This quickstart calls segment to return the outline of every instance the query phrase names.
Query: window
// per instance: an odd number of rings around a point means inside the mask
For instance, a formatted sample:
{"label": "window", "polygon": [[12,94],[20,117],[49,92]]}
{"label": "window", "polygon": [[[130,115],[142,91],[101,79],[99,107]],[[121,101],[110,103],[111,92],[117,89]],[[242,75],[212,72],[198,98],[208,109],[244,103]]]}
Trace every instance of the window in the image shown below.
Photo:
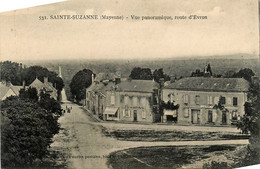
{"label": "window", "polygon": [[212,96],[208,96],[208,104],[211,105],[213,104],[213,97]]}
{"label": "window", "polygon": [[113,92],[111,95],[111,105],[114,105],[115,103],[115,94]]}
{"label": "window", "polygon": [[222,96],[220,98],[220,103],[222,104],[226,104],[226,98]]}
{"label": "window", "polygon": [[233,111],[232,114],[232,120],[238,120],[238,112],[237,111]]}
{"label": "window", "polygon": [[123,109],[123,117],[127,116],[126,115],[125,113],[125,109]]}
{"label": "window", "polygon": [[120,103],[124,103],[124,96],[122,94],[120,97]]}
{"label": "window", "polygon": [[188,104],[189,102],[189,95],[184,95],[184,103]]}
{"label": "window", "polygon": [[146,118],[146,114],[145,110],[142,110],[142,118]]}
{"label": "window", "polygon": [[238,104],[238,98],[237,97],[233,97],[233,106],[237,106]]}
{"label": "window", "polygon": [[130,112],[128,108],[128,106],[126,106],[125,109],[125,115],[126,117],[130,117]]}
{"label": "window", "polygon": [[124,101],[125,105],[128,105],[129,103],[129,97],[128,96],[124,96]]}
{"label": "window", "polygon": [[189,109],[184,109],[184,117],[189,117]]}
{"label": "window", "polygon": [[195,104],[199,105],[200,103],[200,96],[196,95],[195,98]]}

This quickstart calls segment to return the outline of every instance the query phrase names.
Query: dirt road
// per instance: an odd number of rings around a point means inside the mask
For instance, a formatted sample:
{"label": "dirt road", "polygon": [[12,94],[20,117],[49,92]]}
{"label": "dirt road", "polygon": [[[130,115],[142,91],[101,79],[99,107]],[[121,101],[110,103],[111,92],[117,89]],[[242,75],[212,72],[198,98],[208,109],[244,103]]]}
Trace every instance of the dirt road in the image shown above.
{"label": "dirt road", "polygon": [[[148,146],[169,146],[192,145],[209,145],[232,144],[248,144],[248,140],[234,140],[212,141],[189,141],[167,142],[144,142],[124,141],[120,141],[109,137],[105,137],[102,133],[102,128],[100,123],[93,122],[83,109],[79,106],[69,102],[67,102],[62,105],[63,108],[67,107],[71,109],[71,113],[65,113],[59,120],[62,128],[67,131],[67,136],[63,139],[70,140],[66,142],[62,142],[52,144],[56,146],[62,146],[69,151],[70,156],[66,157],[69,163],[68,168],[89,168],[93,169],[96,168],[100,169],[109,167],[106,165],[107,157],[111,152],[124,149],[137,147]],[[109,124],[110,127],[114,124]]]}

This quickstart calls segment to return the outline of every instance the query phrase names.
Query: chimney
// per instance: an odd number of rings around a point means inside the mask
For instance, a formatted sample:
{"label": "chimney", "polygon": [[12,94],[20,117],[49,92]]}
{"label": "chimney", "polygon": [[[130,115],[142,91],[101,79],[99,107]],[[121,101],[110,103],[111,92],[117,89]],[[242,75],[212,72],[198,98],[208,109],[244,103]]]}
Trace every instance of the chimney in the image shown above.
{"label": "chimney", "polygon": [[48,77],[44,77],[44,83],[48,83]]}

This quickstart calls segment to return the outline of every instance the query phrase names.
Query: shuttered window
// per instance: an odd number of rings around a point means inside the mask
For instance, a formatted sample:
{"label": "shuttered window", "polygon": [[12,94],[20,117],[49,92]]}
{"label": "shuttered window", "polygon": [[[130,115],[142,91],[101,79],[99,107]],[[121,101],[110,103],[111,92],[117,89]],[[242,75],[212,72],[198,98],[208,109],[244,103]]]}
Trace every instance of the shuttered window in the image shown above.
{"label": "shuttered window", "polygon": [[195,96],[195,104],[199,105],[200,103],[200,96],[196,95],[198,96]]}
{"label": "shuttered window", "polygon": [[189,117],[189,109],[184,109],[184,117]]}

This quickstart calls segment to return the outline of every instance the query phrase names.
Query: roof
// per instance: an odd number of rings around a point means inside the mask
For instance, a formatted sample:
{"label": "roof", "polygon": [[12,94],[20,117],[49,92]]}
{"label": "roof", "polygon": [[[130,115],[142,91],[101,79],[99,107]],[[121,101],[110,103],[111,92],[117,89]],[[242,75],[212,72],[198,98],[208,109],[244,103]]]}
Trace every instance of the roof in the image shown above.
{"label": "roof", "polygon": [[11,88],[6,86],[2,86],[1,84],[0,89],[0,100],[2,100],[2,98],[6,95],[9,90],[11,90]]}
{"label": "roof", "polygon": [[52,91],[56,92],[56,88],[55,90],[50,86],[53,86],[42,82],[37,78],[30,84],[30,87],[33,87],[37,89],[38,90],[40,90],[44,88],[48,91]]}
{"label": "roof", "polygon": [[114,82],[110,82],[104,83],[100,82],[102,83],[96,83],[92,84],[88,89],[87,87],[87,91],[99,92],[103,94],[104,95],[106,95],[106,91],[111,89],[115,87],[115,83]]}
{"label": "roof", "polygon": [[20,89],[24,88],[22,87],[24,86],[12,86],[10,87],[16,95],[20,95],[19,94]]}
{"label": "roof", "polygon": [[237,92],[244,92],[248,91],[249,86],[249,82],[242,78],[221,78],[201,77],[187,77],[189,78],[184,78],[177,81],[168,85],[169,86],[163,87],[166,89],[189,90],[192,91],[218,91]]}
{"label": "roof", "polygon": [[124,81],[119,84],[118,83],[117,90],[121,91],[130,92],[149,92],[149,93],[153,92],[153,89],[157,89],[159,88],[159,84],[157,82],[150,80],[126,80],[128,81]]}

